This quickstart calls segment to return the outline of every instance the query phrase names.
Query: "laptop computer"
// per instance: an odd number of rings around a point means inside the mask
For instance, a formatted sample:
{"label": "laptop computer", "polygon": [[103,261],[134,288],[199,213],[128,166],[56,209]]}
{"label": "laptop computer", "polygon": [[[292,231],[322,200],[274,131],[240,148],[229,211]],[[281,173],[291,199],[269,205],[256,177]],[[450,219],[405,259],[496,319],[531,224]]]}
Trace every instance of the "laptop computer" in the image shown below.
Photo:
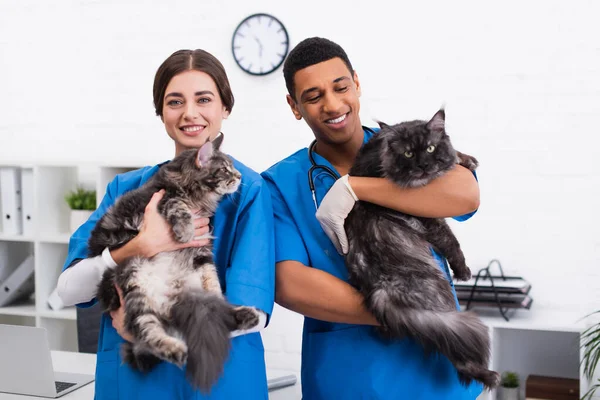
{"label": "laptop computer", "polygon": [[53,368],[47,333],[46,329],[28,326],[0,325],[0,392],[37,396],[51,398],[58,398],[94,381],[94,376],[90,375],[55,372]]}

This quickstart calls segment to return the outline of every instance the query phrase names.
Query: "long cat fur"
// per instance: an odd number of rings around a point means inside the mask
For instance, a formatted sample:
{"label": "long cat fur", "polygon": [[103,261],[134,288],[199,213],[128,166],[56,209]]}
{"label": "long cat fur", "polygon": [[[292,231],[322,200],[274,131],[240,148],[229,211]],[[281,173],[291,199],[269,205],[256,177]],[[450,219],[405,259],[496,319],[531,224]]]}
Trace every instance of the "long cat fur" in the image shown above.
{"label": "long cat fur", "polygon": [[[366,306],[382,325],[381,330],[386,335],[400,338],[408,335],[416,340],[428,351],[440,351],[454,364],[461,382],[467,384],[475,379],[489,388],[497,387],[499,381],[498,373],[489,370],[490,344],[487,328],[474,313],[457,311],[450,284],[431,253],[431,247],[447,258],[456,279],[467,280],[471,275],[458,241],[444,219],[416,217],[366,202],[358,201],[344,223],[350,248],[346,260],[351,282],[364,296]],[[477,160],[454,150],[445,129],[445,113],[442,108],[430,121],[414,120],[390,126],[380,122],[381,131],[370,139],[362,148],[349,172],[350,176],[386,177],[402,187],[412,188],[422,186],[443,175],[458,163],[472,170],[478,166]]]}
{"label": "long cat fur", "polygon": [[[186,376],[193,386],[207,393],[220,376],[230,348],[230,332],[239,329],[247,329],[257,325],[259,312],[252,307],[235,307],[224,300],[210,245],[159,253],[150,258],[137,256],[127,260],[113,269],[106,269],[97,291],[97,298],[106,311],[116,310],[121,306],[114,284],[122,288],[125,305],[125,328],[135,339],[133,343],[125,342],[122,347],[123,359],[132,367],[143,372],[149,371],[162,359],[182,367],[186,364]],[[98,256],[107,247],[111,250],[119,248],[135,237],[140,231],[146,206],[155,192],[164,189],[165,193],[158,205],[158,210],[172,228],[173,239],[183,244],[193,239],[194,229],[192,210],[200,210],[202,216],[209,217],[213,215],[222,196],[237,191],[241,176],[228,156],[218,150],[220,143],[219,138],[213,142],[208,142],[199,149],[186,150],[165,165],[142,186],[121,196],[98,222],[89,239],[89,257]]]}

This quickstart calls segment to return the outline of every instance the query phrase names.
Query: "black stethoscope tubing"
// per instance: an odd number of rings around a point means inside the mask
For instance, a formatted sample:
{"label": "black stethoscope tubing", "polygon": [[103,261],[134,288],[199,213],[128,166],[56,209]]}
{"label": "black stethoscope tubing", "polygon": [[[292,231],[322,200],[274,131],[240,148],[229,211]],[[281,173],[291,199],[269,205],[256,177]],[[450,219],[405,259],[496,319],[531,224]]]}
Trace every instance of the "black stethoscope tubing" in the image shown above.
{"label": "black stethoscope tubing", "polygon": [[[338,178],[338,173],[331,168],[325,165],[320,164],[316,164],[313,154],[314,152],[314,148],[317,142],[315,138],[310,145],[308,151],[309,160],[311,164],[308,173],[308,178],[309,186],[312,196],[316,211],[318,208],[315,187],[313,177],[313,172],[318,169],[322,169],[323,170],[334,179]],[[363,126],[363,130],[364,130],[372,134],[376,133],[371,128]]]}

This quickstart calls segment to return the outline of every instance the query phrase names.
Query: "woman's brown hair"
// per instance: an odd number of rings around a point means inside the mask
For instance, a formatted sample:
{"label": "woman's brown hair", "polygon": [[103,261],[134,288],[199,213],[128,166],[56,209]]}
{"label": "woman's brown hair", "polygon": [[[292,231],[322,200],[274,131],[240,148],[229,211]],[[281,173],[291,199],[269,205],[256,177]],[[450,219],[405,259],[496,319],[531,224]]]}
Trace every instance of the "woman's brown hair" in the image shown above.
{"label": "woman's brown hair", "polygon": [[156,72],[153,89],[153,96],[156,115],[162,118],[162,114],[165,92],[168,84],[173,77],[182,72],[192,70],[202,71],[210,76],[214,81],[216,85],[223,104],[228,112],[231,112],[234,104],[234,97],[232,93],[229,81],[223,66],[212,54],[200,49],[194,50],[181,50],[177,51],[167,58],[161,65]]}

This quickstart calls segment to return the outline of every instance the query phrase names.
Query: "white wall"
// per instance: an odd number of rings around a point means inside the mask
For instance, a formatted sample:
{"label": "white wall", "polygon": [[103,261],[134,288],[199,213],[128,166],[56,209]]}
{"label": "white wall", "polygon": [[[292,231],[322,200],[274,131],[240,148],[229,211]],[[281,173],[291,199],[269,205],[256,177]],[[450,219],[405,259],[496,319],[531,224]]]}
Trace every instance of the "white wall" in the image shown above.
{"label": "white wall", "polygon": [[[259,171],[311,141],[311,132],[288,111],[281,70],[262,78],[247,76],[235,65],[230,52],[231,33],[241,19],[254,12],[270,12],[280,18],[290,31],[292,46],[307,36],[321,35],[337,41],[347,50],[363,84],[362,113],[365,123],[374,116],[389,122],[430,117],[445,101],[449,131],[457,147],[480,158],[481,205],[478,215],[466,224],[453,224],[473,270],[483,266],[497,256],[509,272],[519,273],[534,283],[535,307],[590,310],[600,304],[598,205],[600,167],[598,162],[600,95],[599,3],[591,0],[558,1],[448,2],[443,1],[407,2],[368,1],[357,7],[348,2],[218,1],[166,1],[155,5],[139,0],[106,0],[18,1],[0,0],[0,161],[5,162],[52,162],[155,163],[170,157],[173,149],[152,109],[152,78],[158,66],[171,52],[181,48],[204,48],[217,56],[228,70],[236,99],[235,111],[225,125],[227,151]],[[301,317],[278,308],[265,335],[270,366],[299,369]]]}

